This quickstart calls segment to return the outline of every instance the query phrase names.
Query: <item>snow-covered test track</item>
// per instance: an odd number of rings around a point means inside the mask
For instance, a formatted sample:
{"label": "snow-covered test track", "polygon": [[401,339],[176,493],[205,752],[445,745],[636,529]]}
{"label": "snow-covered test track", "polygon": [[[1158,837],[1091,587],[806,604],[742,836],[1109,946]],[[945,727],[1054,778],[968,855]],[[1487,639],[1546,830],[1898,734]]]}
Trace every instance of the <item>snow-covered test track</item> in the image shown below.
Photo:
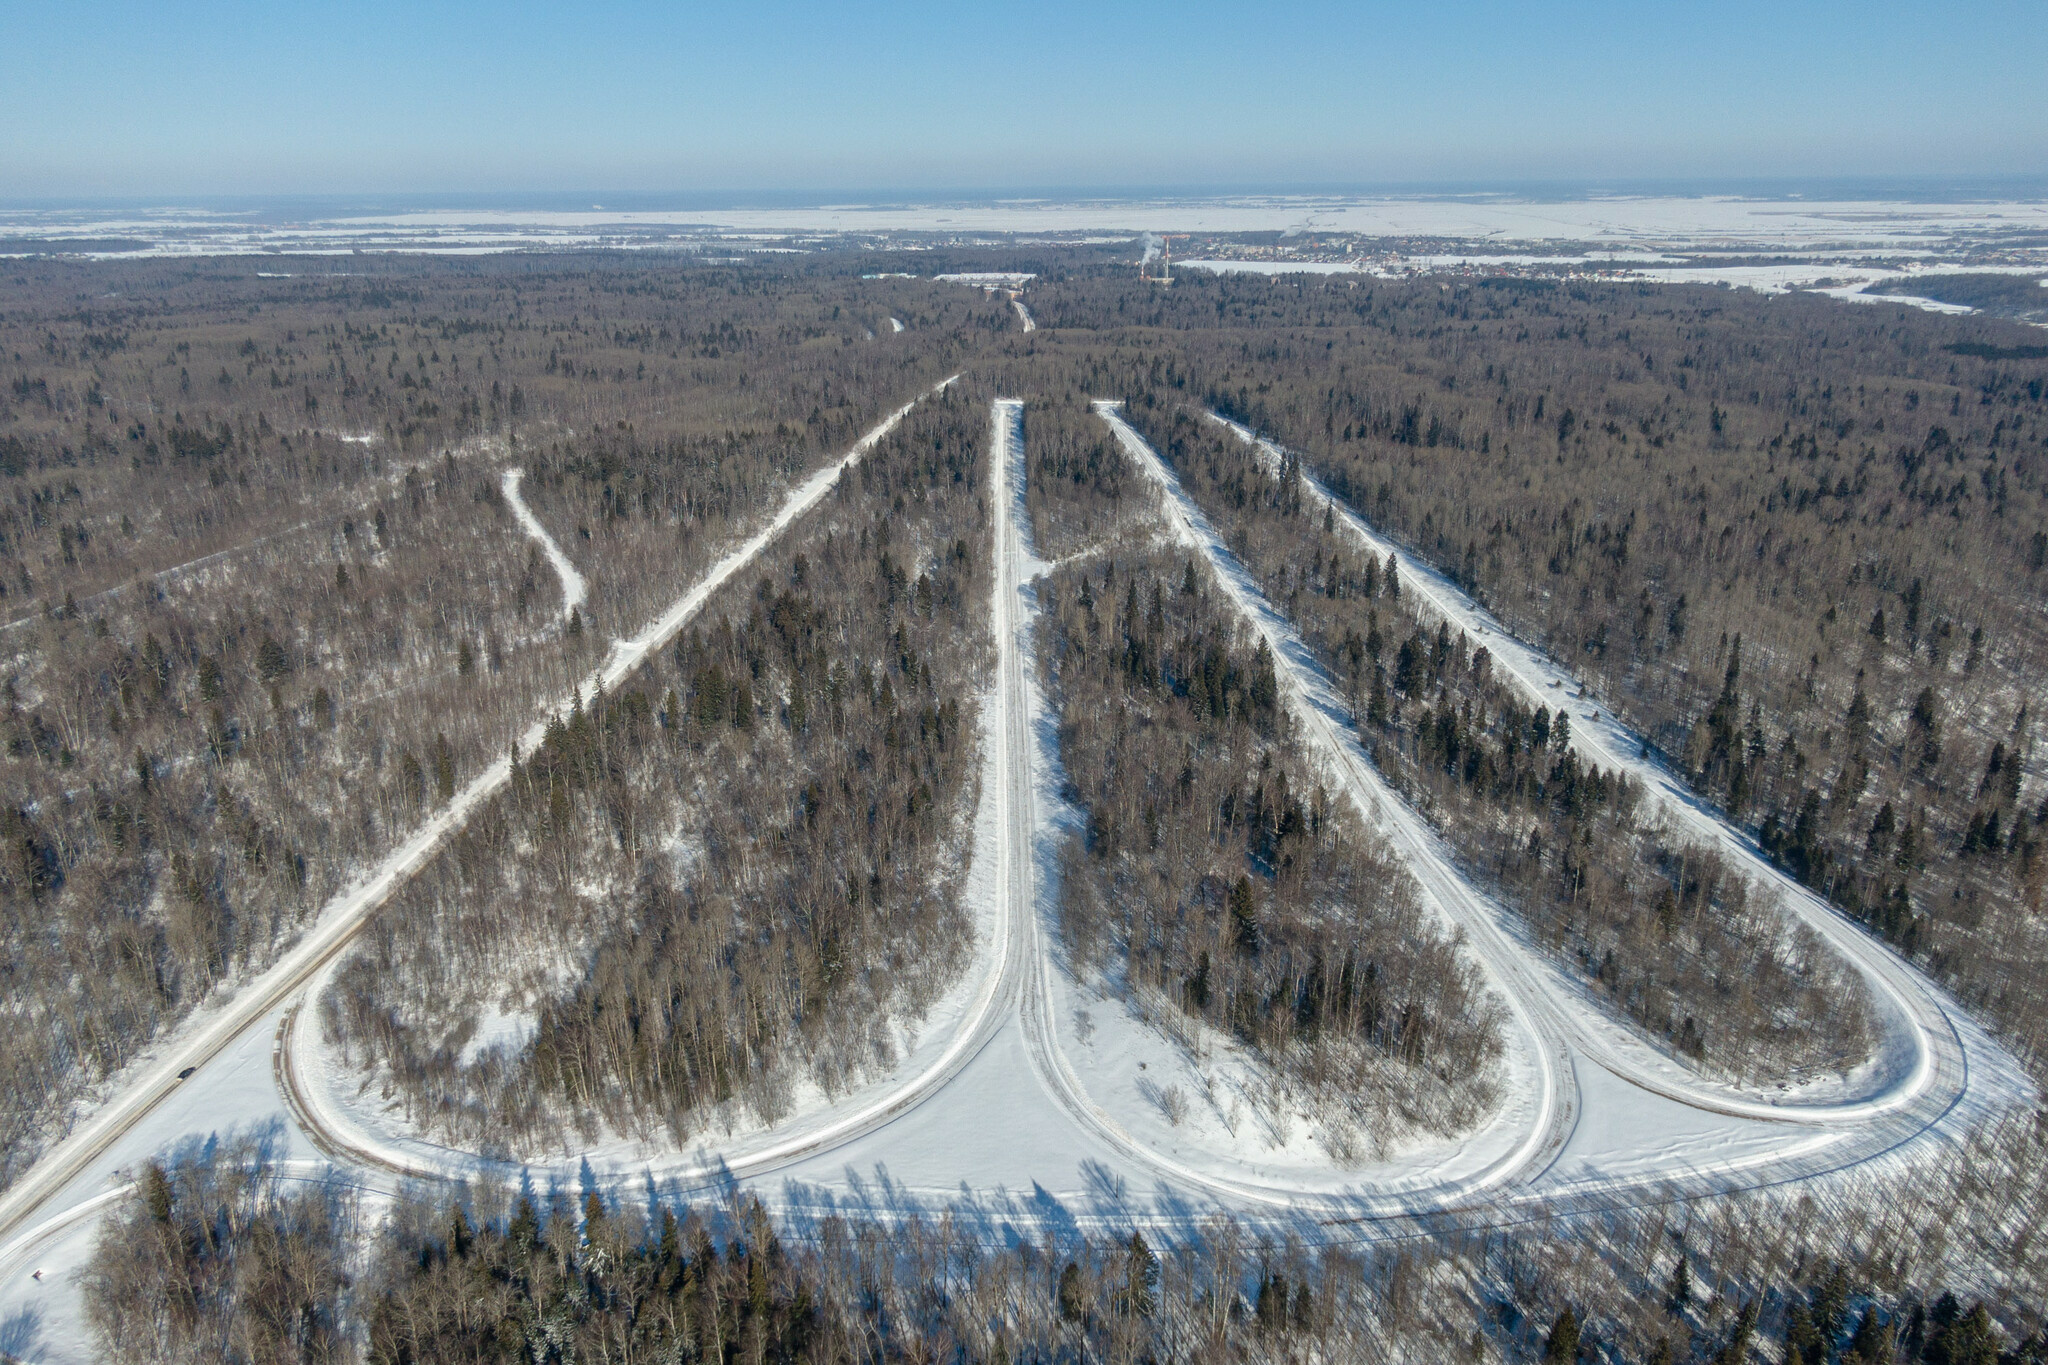
{"label": "snow-covered test track", "polygon": [[[1021,402],[1000,400],[991,414],[992,621],[998,664],[981,712],[982,777],[967,894],[981,940],[971,963],[892,1074],[835,1100],[816,1097],[783,1122],[685,1152],[618,1142],[519,1169],[368,1124],[347,1102],[314,1034],[295,1020],[364,918],[507,776],[503,761],[465,787],[448,810],[324,913],[292,953],[221,1006],[189,1021],[102,1107],[0,1198],[0,1321],[31,1323],[25,1359],[85,1359],[74,1277],[99,1214],[122,1195],[137,1162],[231,1129],[269,1128],[290,1173],[337,1171],[375,1192],[412,1180],[519,1174],[537,1184],[632,1183],[673,1197],[746,1185],[786,1213],[894,1216],[948,1208],[992,1238],[1052,1226],[1184,1228],[1220,1207],[1313,1239],[1382,1236],[1442,1210],[1512,1222],[1540,1209],[1585,1207],[1821,1177],[1942,1138],[2032,1095],[2020,1070],[1932,986],[1842,924],[1828,938],[1898,997],[1892,1054],[1853,1095],[1765,1097],[1706,1084],[1615,1025],[1517,933],[1511,917],[1471,886],[1433,832],[1380,784],[1314,660],[1143,439],[1107,404],[1100,410],[1125,448],[1159,484],[1169,532],[1207,557],[1229,595],[1282,661],[1290,705],[1341,787],[1410,863],[1435,907],[1460,927],[1510,1011],[1502,1102],[1481,1130],[1352,1169],[1297,1150],[1272,1155],[1150,1120],[1130,1067],[1185,1065],[1175,1043],[1077,982],[1056,960],[1057,852],[1064,833],[1056,732],[1029,660],[1037,562],[1027,544]],[[634,640],[619,643],[583,689],[615,685],[681,627],[909,410],[908,404],[794,493],[774,518]],[[1633,751],[1625,736],[1588,724],[1578,732],[1598,761]],[[1422,565],[1403,562],[1406,582],[1460,609]],[[1499,667],[1511,667],[1498,625],[1468,617],[1485,632]]]}
{"label": "snow-covered test track", "polygon": [[[1460,925],[1491,974],[1542,1030],[1563,1029],[1574,1057],[1673,1107],[1734,1119],[1769,1123],[1785,1134],[1778,1150],[1747,1154],[1738,1184],[1772,1183],[1843,1168],[1896,1152],[1920,1136],[1954,1132],[1988,1115],[2033,1103],[2033,1089],[2019,1065],[1935,985],[1771,865],[1751,843],[1692,796],[1605,708],[1584,711],[1573,736],[1588,761],[1629,772],[1693,836],[1719,845],[1767,886],[1781,893],[1787,911],[1808,924],[1867,981],[1883,1035],[1877,1057],[1836,1093],[1770,1094],[1714,1083],[1681,1067],[1605,1014],[1454,868],[1439,839],[1381,785],[1347,726],[1348,717],[1327,676],[1292,626],[1271,608],[1250,576],[1153,449],[1110,402],[1097,405],[1127,453],[1161,485],[1180,536],[1206,554],[1225,586],[1285,666],[1297,707],[1346,786],[1382,818],[1378,821],[1443,910]],[[1303,470],[1310,492],[1375,553],[1398,555],[1405,589],[1419,594],[1431,610],[1488,646],[1496,668],[1543,705],[1561,699],[1553,684],[1570,682],[1556,665],[1514,637],[1446,579],[1376,534]],[[1736,1172],[1725,1163],[1689,1162],[1677,1169],[1642,1171],[1662,1183],[1726,1189]],[[1284,452],[1237,424],[1225,423],[1268,463],[1284,460]],[[1595,1099],[1582,1093],[1580,1123],[1588,1121]],[[1586,1070],[1573,1065],[1583,1091]]]}

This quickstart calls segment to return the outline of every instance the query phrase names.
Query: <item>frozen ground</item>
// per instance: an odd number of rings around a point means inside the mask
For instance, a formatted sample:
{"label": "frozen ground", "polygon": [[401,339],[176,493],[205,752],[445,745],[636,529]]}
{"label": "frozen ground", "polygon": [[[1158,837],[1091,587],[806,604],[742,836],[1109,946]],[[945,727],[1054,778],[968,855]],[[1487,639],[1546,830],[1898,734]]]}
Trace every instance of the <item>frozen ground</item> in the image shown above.
{"label": "frozen ground", "polygon": [[[983,713],[983,776],[968,891],[985,937],[960,987],[930,1016],[897,1074],[835,1102],[813,1095],[784,1126],[707,1139],[693,1152],[614,1144],[524,1168],[543,1189],[617,1176],[675,1195],[748,1186],[795,1218],[830,1211],[892,1218],[950,1208],[964,1233],[996,1238],[1053,1227],[1181,1229],[1218,1207],[1314,1241],[1371,1235],[1375,1220],[1455,1206],[1517,1219],[1549,1206],[1637,1198],[1649,1190],[1708,1192],[1792,1179],[1841,1180],[1873,1161],[1907,1162],[1981,1116],[2033,1098],[2017,1067],[1916,974],[1864,940],[1868,968],[1904,998],[1894,1039],[1918,1036],[1928,1064],[1882,1062],[1834,1096],[1753,1096],[1709,1086],[1617,1029],[1512,934],[1461,878],[1423,825],[1376,784],[1303,649],[1137,435],[1107,411],[1120,439],[1160,482],[1177,534],[1208,556],[1242,611],[1275,643],[1293,705],[1336,776],[1410,859],[1435,906],[1462,926],[1512,1012],[1504,1102],[1489,1124],[1463,1143],[1423,1144],[1376,1165],[1339,1169],[1297,1124],[1285,1138],[1246,1112],[1234,1133],[1221,1105],[1171,1125],[1153,1092],[1217,1079],[1219,1092],[1256,1080],[1256,1069],[1214,1040],[1190,1049],[1062,969],[1053,932],[1055,850],[1074,814],[1060,802],[1055,731],[1028,655],[1037,563],[1023,535],[1021,404],[1002,402],[993,413],[997,670]],[[330,1160],[371,1191],[389,1191],[411,1176],[476,1172],[490,1163],[393,1134],[367,1132],[357,1116],[329,1113],[320,1084],[280,1086],[308,1056],[291,1012],[309,982],[381,893],[372,884],[332,908],[289,960],[227,1005],[189,1023],[133,1073],[133,1082],[0,1200],[0,1332],[25,1360],[85,1359],[74,1272],[87,1255],[96,1217],[145,1156],[203,1144],[230,1130],[266,1130],[294,1171],[317,1172]],[[836,466],[797,489],[779,515],[641,637],[615,648],[603,676],[614,682],[830,487]],[[1627,749],[1625,734],[1587,721],[1581,743]],[[1442,599],[1447,585],[1416,565],[1405,581]],[[1854,958],[1854,927],[1836,924],[1830,940]],[[1510,644],[1488,625],[1497,661]],[[389,872],[425,853],[400,851]],[[508,1039],[521,1022],[496,1021]]]}
{"label": "frozen ground", "polygon": [[[0,1196],[0,1289],[14,1281],[15,1267],[51,1237],[78,1229],[108,1191],[121,1183],[122,1153],[165,1151],[208,1133],[270,1121],[281,1102],[275,1086],[259,1101],[223,1072],[221,1058],[238,1054],[287,1003],[338,956],[369,913],[509,778],[509,762],[502,758],[459,790],[446,808],[323,910],[294,947],[267,971],[187,1019],[118,1077],[107,1099]],[[820,501],[835,483],[844,462],[823,469],[793,491],[769,524],[734,550],[668,611],[632,640],[615,642],[606,660],[578,689],[584,694],[616,686],[650,651],[664,646],[727,579],[747,565],[786,525]],[[847,459],[856,459],[907,415],[913,399],[864,436]],[[521,747],[529,751],[541,741],[547,721],[543,717],[521,737]],[[202,1100],[196,1119],[179,1104],[187,1096]]]}

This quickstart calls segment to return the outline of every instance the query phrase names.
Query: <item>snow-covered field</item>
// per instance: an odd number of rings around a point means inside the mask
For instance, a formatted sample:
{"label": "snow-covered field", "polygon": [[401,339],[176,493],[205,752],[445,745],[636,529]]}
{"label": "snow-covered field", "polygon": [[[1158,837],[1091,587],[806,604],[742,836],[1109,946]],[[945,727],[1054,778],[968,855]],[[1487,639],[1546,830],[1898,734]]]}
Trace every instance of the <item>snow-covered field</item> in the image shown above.
{"label": "snow-covered field", "polygon": [[[340,257],[359,252],[397,251],[465,255],[527,250],[654,249],[725,262],[752,254],[816,251],[850,241],[919,249],[933,240],[1130,246],[1133,263],[1159,255],[1163,234],[1281,233],[1281,255],[1209,246],[1222,254],[1175,262],[1184,269],[1269,275],[1479,274],[1518,271],[1669,283],[1716,284],[1774,292],[1814,290],[1850,300],[1959,311],[1916,295],[1910,276],[1924,270],[2007,270],[2048,274],[2048,201],[1822,200],[1711,195],[1622,195],[1553,199],[1502,194],[1420,195],[1243,195],[822,204],[812,207],[588,210],[395,208],[385,211],[217,211],[189,208],[0,210],[0,256],[58,253],[75,258],[273,254]],[[1035,277],[1026,272],[968,271],[936,275],[935,279],[1019,290]],[[1313,242],[1347,238],[1343,250],[1317,251]],[[1888,285],[1880,297],[1858,292],[1870,284]]]}
{"label": "snow-covered field", "polygon": [[787,245],[782,239],[902,234],[1056,236],[1082,241],[1130,239],[1140,253],[1145,234],[1282,232],[1460,240],[1481,256],[1505,244],[1572,241],[1624,251],[1687,249],[1883,251],[1901,253],[2048,229],[2048,203],[2037,201],[1931,202],[1904,200],[1833,201],[1724,195],[1622,195],[1549,200],[1515,195],[1254,195],[845,203],[805,207],[566,211],[511,208],[234,212],[172,207],[133,210],[45,209],[0,211],[0,254],[61,248],[100,254],[348,253],[359,249],[472,253],[537,248],[716,246],[726,252]]}

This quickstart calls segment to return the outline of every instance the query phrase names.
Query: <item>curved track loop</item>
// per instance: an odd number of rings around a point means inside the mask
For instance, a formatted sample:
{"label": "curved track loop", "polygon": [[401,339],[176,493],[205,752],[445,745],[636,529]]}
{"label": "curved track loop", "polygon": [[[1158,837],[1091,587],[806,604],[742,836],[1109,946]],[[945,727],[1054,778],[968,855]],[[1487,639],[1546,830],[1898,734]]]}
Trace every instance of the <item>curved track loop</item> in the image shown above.
{"label": "curved track loop", "polygon": [[[1406,1211],[1420,1196],[1439,1201],[1465,1200],[1509,1181],[1555,1151],[1569,1132],[1569,1104],[1556,1103],[1569,1064],[1561,1046],[1551,1052],[1549,1065],[1530,1065],[1544,1097],[1531,1130],[1508,1152],[1467,1177],[1419,1189],[1369,1191],[1354,1172],[1337,1173],[1320,1188],[1219,1177],[1163,1155],[1144,1145],[1089,1095],[1061,1048],[1051,962],[1043,924],[1049,897],[1033,875],[1037,830],[1032,735],[1036,698],[1029,665],[1031,626],[1024,613],[1022,402],[997,399],[991,422],[992,507],[997,508],[992,618],[998,653],[995,704],[983,715],[987,749],[983,796],[994,803],[997,898],[985,977],[977,986],[974,1007],[938,1060],[921,1070],[893,1078],[886,1089],[711,1151],[638,1164],[635,1172],[682,1187],[773,1175],[849,1145],[911,1115],[969,1065],[1006,1026],[1020,1029],[1042,1093],[1100,1145],[1135,1166],[1227,1203],[1281,1210],[1321,1201],[1332,1215]],[[296,1122],[322,1151],[339,1161],[407,1178],[456,1178],[487,1165],[473,1154],[409,1139],[401,1144],[376,1140],[337,1107],[318,1082],[318,1042],[298,1026],[295,1008],[280,1029],[276,1079]],[[318,995],[324,974],[307,994]]]}
{"label": "curved track loop", "polygon": [[[1092,1135],[1127,1159],[1229,1203],[1290,1210],[1315,1205],[1332,1214],[1389,1216],[1412,1209],[1418,1201],[1450,1203],[1476,1198],[1488,1190],[1510,1183],[1558,1151],[1569,1134],[1575,1106],[1568,1059],[1560,1039],[1548,1038],[1532,1019],[1525,1032],[1535,1040],[1520,1068],[1539,1093],[1530,1121],[1508,1152],[1466,1176],[1422,1186],[1372,1188],[1370,1172],[1344,1172],[1312,1189],[1303,1185],[1222,1178],[1160,1154],[1143,1144],[1091,1097],[1066,1056],[1059,1038],[1050,954],[1042,939],[1052,897],[1040,888],[1033,913],[1018,917],[1029,921],[1035,942],[1025,959],[1031,979],[1022,1020],[1035,1071],[1055,1100]],[[1023,558],[1022,527],[1026,523],[1022,432],[1016,427],[1006,459],[1014,471],[999,553],[1009,587]],[[1037,820],[1026,817],[1019,837],[1029,838]],[[1028,644],[1019,640],[1018,651],[1028,653]]]}
{"label": "curved track loop", "polygon": [[[922,1068],[795,1122],[671,1161],[639,1164],[636,1169],[685,1186],[752,1178],[776,1172],[866,1137],[907,1114],[945,1086],[982,1051],[1013,1010],[1022,988],[1021,961],[1033,945],[1020,906],[1028,910],[1028,843],[1015,840],[1016,819],[1029,813],[1028,716],[1019,702],[1022,692],[1012,615],[1017,594],[999,558],[991,607],[998,650],[995,715],[985,716],[984,796],[994,802],[1000,833],[993,850],[998,895],[985,954],[986,969],[964,1017],[939,1055]],[[407,1177],[459,1178],[492,1164],[471,1153],[411,1139],[402,1145],[376,1140],[339,1109],[319,1082],[318,1040],[296,1026],[299,1008],[295,1005],[283,1022],[276,1058],[277,1082],[298,1126],[324,1151],[338,1160]],[[995,449],[1004,449],[1006,413],[1000,402],[992,419],[991,440]],[[306,994],[317,998],[334,967],[329,965]],[[873,443],[870,438],[837,468],[842,473]],[[1000,498],[1000,464],[992,491]],[[507,1164],[500,1174],[516,1173],[522,1166]]]}
{"label": "curved track loop", "polygon": [[[1779,897],[1789,915],[1812,929],[1863,978],[1886,1025],[1884,1051],[1862,1092],[1823,1104],[1791,1098],[1757,1099],[1705,1081],[1658,1092],[1738,1116],[1794,1121],[1832,1121],[1876,1117],[1912,1106],[1929,1092],[1944,1102],[1965,1090],[1969,1064],[1962,1035],[1977,1031],[1938,987],[1818,896],[1771,863],[1751,839],[1730,825],[1686,787],[1673,770],[1649,754],[1648,745],[1552,660],[1511,633],[1446,577],[1379,534],[1296,460],[1312,503],[1333,509],[1337,519],[1363,548],[1383,557],[1392,553],[1401,567],[1404,589],[1417,595],[1436,618],[1486,644],[1496,675],[1508,678],[1532,705],[1582,701],[1574,722],[1574,743],[1588,760],[1611,771],[1624,771],[1688,834],[1717,846]],[[1272,470],[1283,468],[1289,452],[1240,425],[1209,412],[1208,419],[1229,429]],[[1595,1055],[1604,1065],[1614,1061],[1611,1047]]]}
{"label": "curved track loop", "polygon": [[[1887,1049],[1866,1092],[1831,1102],[1757,1097],[1676,1071],[1659,1053],[1598,1020],[1583,991],[1546,963],[1489,899],[1473,893],[1434,834],[1379,784],[1361,748],[1348,735],[1348,717],[1328,677],[1290,624],[1280,617],[1161,459],[1111,402],[1096,405],[1127,453],[1163,488],[1183,535],[1200,548],[1279,659],[1314,732],[1360,797],[1376,797],[1383,824],[1441,904],[1467,931],[1499,981],[1520,997],[1527,1013],[1565,1031],[1572,1051],[1644,1091],[1704,1112],[1829,1130],[1780,1157],[1731,1171],[1683,1173],[1678,1184],[1689,1190],[1747,1188],[1810,1176],[1884,1156],[1952,1117],[1966,1120],[2032,1102],[2033,1090],[2019,1066],[1935,985],[1769,864],[1756,847],[1681,789],[1670,771],[1639,757],[1642,745],[1604,713],[1575,732],[1592,760],[1626,769],[1702,836],[1713,839],[1785,896],[1786,904],[1863,975],[1891,1026]],[[1504,668],[1533,695],[1557,700],[1547,683],[1563,673],[1506,632],[1440,576],[1373,533],[1318,483],[1309,485],[1369,547],[1398,554],[1404,577],[1451,624],[1485,637],[1497,670]],[[1268,459],[1280,459],[1281,450],[1232,425]]]}

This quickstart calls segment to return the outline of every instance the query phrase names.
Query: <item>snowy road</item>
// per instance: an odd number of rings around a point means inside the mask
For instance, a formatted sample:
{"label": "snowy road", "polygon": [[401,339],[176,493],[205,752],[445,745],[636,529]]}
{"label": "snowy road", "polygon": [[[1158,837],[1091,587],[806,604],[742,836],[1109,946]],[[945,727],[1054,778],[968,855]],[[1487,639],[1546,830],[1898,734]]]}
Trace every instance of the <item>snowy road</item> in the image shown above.
{"label": "snowy road", "polygon": [[[1971,1065],[1958,1051],[1967,1044],[1979,1053],[1975,1065],[2001,1074],[1977,1077],[1978,1086],[2006,1082],[2015,1102],[2031,1093],[2016,1067],[1935,984],[1770,862],[1748,836],[1728,824],[1622,724],[1609,703],[1592,695],[1554,661],[1512,634],[1446,577],[1381,535],[1316,479],[1304,462],[1302,474],[1312,505],[1334,508],[1337,520],[1362,547],[1379,556],[1396,555],[1405,589],[1419,597],[1429,612],[1488,648],[1495,674],[1510,680],[1532,706],[1573,702],[1573,742],[1587,760],[1610,771],[1625,771],[1688,836],[1719,848],[1765,887],[1779,895],[1787,912],[1819,934],[1866,981],[1883,1025],[1881,1056],[1864,1079],[1863,1089],[1817,1101],[1814,1095],[1758,1102],[1731,1088],[1695,1079],[1696,1096],[1757,1117],[1867,1118],[1907,1107],[1927,1092],[1954,1097]],[[1272,469],[1280,467],[1286,451],[1212,412],[1208,419],[1228,428]]]}

